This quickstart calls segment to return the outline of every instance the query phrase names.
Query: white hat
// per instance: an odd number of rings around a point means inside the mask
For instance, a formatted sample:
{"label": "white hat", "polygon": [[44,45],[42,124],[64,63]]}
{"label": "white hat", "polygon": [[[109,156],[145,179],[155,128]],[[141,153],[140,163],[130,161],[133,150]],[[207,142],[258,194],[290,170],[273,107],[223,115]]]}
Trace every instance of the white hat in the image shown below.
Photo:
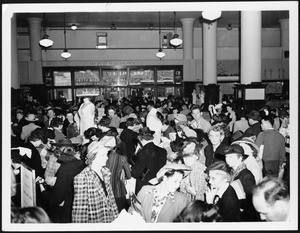
{"label": "white hat", "polygon": [[158,183],[160,178],[164,176],[166,172],[174,170],[177,170],[184,171],[184,177],[188,175],[189,171],[193,170],[190,167],[183,164],[171,163],[167,163],[169,164],[164,165],[158,172],[155,178],[151,179],[149,182],[149,183],[154,185]]}

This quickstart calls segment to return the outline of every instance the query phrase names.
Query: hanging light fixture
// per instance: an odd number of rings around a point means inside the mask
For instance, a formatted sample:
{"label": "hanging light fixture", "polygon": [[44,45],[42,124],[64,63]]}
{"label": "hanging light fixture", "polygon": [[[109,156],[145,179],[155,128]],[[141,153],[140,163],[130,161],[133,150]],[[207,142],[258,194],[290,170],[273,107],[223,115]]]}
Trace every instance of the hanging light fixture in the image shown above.
{"label": "hanging light fixture", "polygon": [[53,41],[49,39],[49,37],[46,33],[46,15],[44,12],[44,17],[43,24],[44,24],[43,26],[44,34],[42,38],[39,42],[40,45],[45,48],[49,47],[53,45]]}
{"label": "hanging light fixture", "polygon": [[210,10],[208,11],[203,11],[202,13],[202,17],[207,20],[212,21],[213,21],[219,18],[220,16],[221,18],[221,13],[223,12],[216,10]]}
{"label": "hanging light fixture", "polygon": [[176,25],[175,27],[176,19],[176,12],[174,12],[174,34],[171,40],[170,39],[170,44],[176,47],[177,47],[182,44],[182,41],[179,37],[179,36],[176,31]]}
{"label": "hanging light fixture", "polygon": [[65,20],[65,12],[64,15],[64,43],[65,47],[62,53],[61,52],[61,57],[64,57],[62,58],[67,59],[71,57],[71,53],[69,53],[67,48],[66,47],[66,35]]}
{"label": "hanging light fixture", "polygon": [[71,28],[73,31],[77,29],[77,25],[76,24],[72,24],[71,27]]}
{"label": "hanging light fixture", "polygon": [[157,53],[156,54],[157,57],[161,59],[162,58],[166,55],[165,54],[162,49],[161,46],[161,26],[160,24],[161,20],[160,15],[160,11],[159,13],[159,49]]}

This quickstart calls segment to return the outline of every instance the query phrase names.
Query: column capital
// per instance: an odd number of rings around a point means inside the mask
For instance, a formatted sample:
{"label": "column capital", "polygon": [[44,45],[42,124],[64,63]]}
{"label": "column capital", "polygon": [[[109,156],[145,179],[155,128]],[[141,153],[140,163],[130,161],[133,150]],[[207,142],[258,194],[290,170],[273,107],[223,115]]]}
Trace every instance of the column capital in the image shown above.
{"label": "column capital", "polygon": [[195,20],[195,18],[184,18],[179,20],[181,21],[183,25],[188,25],[191,24],[192,26]]}
{"label": "column capital", "polygon": [[28,22],[34,24],[34,23],[38,24],[42,24],[40,23],[44,20],[42,18],[34,17],[29,17],[31,18],[27,18]]}

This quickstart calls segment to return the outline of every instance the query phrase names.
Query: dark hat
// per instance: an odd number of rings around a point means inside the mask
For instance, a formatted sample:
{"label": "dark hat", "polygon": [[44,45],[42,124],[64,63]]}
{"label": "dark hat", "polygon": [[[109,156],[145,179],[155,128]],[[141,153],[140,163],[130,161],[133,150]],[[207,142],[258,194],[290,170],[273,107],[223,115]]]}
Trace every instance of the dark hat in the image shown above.
{"label": "dark hat", "polygon": [[227,150],[225,150],[225,156],[229,154],[231,154],[235,153],[241,155],[243,157],[243,161],[244,160],[249,156],[245,154],[243,147],[237,144],[233,144],[229,146]]}
{"label": "dark hat", "polygon": [[128,106],[125,106],[122,110],[125,116],[130,114],[134,112],[134,110],[131,106],[127,105]]}
{"label": "dark hat", "polygon": [[214,170],[218,170],[223,171],[227,173],[229,173],[229,168],[227,164],[223,161],[217,161],[212,163],[206,168],[205,172],[208,173],[208,171]]}
{"label": "dark hat", "polygon": [[248,116],[248,118],[258,121],[261,119],[260,114],[260,113],[254,110],[252,110]]}
{"label": "dark hat", "polygon": [[69,139],[61,139],[57,142],[59,143],[52,143],[52,145],[57,146],[74,146],[78,145],[78,143],[74,143]]}
{"label": "dark hat", "polygon": [[140,136],[151,135],[155,134],[155,131],[150,130],[148,127],[144,127],[139,130],[139,134]]}

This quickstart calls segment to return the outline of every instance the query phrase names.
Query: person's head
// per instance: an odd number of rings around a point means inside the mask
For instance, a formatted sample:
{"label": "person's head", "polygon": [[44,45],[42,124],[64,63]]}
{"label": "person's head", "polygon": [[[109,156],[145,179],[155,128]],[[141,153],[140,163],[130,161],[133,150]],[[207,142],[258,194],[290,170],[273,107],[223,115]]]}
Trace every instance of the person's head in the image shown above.
{"label": "person's head", "polygon": [[155,132],[155,131],[150,130],[148,127],[144,127],[140,129],[138,134],[138,138],[142,141],[144,140],[146,141],[150,141],[154,139],[154,136],[153,136]]}
{"label": "person's head", "polygon": [[109,129],[109,125],[111,121],[111,118],[107,116],[103,116],[99,122],[97,124],[98,128],[102,130],[104,132],[108,131]]}
{"label": "person's head", "polygon": [[229,113],[233,112],[233,108],[232,105],[227,105],[226,108],[227,112]]}
{"label": "person's head", "polygon": [[47,116],[51,119],[55,117],[55,112],[53,108],[49,108],[47,111]]}
{"label": "person's head", "polygon": [[253,189],[253,194],[252,201],[255,208],[257,212],[259,212],[262,220],[271,221],[283,221],[287,220],[289,213],[289,207],[290,197],[288,188],[286,184],[282,180],[272,177],[267,177]]}
{"label": "person's head", "polygon": [[183,114],[176,114],[174,118],[174,121],[176,126],[185,125],[187,124],[187,117]]}
{"label": "person's head", "polygon": [[243,163],[243,161],[249,156],[245,154],[244,151],[243,147],[237,144],[233,144],[229,146],[229,147],[225,152],[225,158],[227,165],[235,170],[236,170],[239,165]]}
{"label": "person's head", "polygon": [[51,223],[51,221],[49,217],[45,211],[40,207],[25,207],[23,208],[12,208],[11,211],[11,223]]}
{"label": "person's head", "polygon": [[191,168],[183,164],[179,164],[171,163],[163,166],[158,172],[156,176],[156,177],[149,181],[151,184],[155,184],[159,183],[164,190],[169,193],[173,193],[179,188],[181,180],[186,176],[191,169]]}
{"label": "person's head", "polygon": [[233,144],[237,144],[243,147],[245,154],[255,158],[257,157],[259,151],[259,147],[255,144],[254,139],[251,137],[244,137],[242,138],[232,142],[232,146]]}
{"label": "person's head", "polygon": [[221,188],[224,184],[229,183],[230,179],[229,169],[226,163],[222,161],[218,161],[214,162],[207,167],[206,171],[208,174],[208,182],[210,185],[212,189],[217,189]]}
{"label": "person's head", "polygon": [[273,128],[274,120],[272,116],[268,115],[269,116],[264,116],[261,121],[261,127],[263,131],[266,130]]}
{"label": "person's head", "polygon": [[66,114],[66,118],[71,124],[74,120],[74,117],[73,112],[67,112]]}
{"label": "person's head", "polygon": [[21,120],[23,118],[24,114],[22,110],[17,110],[16,115],[17,120]]}
{"label": "person's head", "polygon": [[57,117],[55,117],[51,122],[50,126],[57,129],[57,130],[61,130],[63,126],[63,120],[61,118]]}
{"label": "person's head", "polygon": [[215,205],[211,204],[207,204],[207,203],[200,200],[195,200],[197,201],[190,202],[181,212],[175,219],[174,222],[221,222],[222,218],[220,214],[219,213],[219,208]]}
{"label": "person's head", "polygon": [[186,144],[183,146],[182,151],[184,164],[188,166],[193,166],[200,157],[201,150],[203,146],[204,145],[200,144],[196,138],[189,138]]}
{"label": "person's head", "polygon": [[213,146],[218,146],[223,140],[225,136],[224,128],[222,124],[218,123],[220,124],[213,125],[210,129],[208,133],[208,137]]}
{"label": "person's head", "polygon": [[48,142],[46,141],[45,132],[42,128],[38,128],[34,130],[30,133],[30,134],[27,140],[31,142],[35,147],[38,147],[44,143]]}
{"label": "person's head", "polygon": [[193,106],[191,110],[193,118],[196,120],[198,120],[202,118],[202,113],[200,109],[200,106],[196,105],[194,106]]}
{"label": "person's head", "polygon": [[260,118],[260,113],[254,110],[252,110],[248,116],[248,120],[250,125],[252,125],[260,121],[261,117]]}
{"label": "person's head", "polygon": [[116,108],[113,106],[109,106],[108,111],[108,116],[111,118],[115,116],[116,112]]}
{"label": "person's head", "polygon": [[147,110],[150,111],[154,106],[154,101],[152,100],[148,100],[147,105]]}
{"label": "person's head", "polygon": [[84,131],[83,135],[86,140],[93,141],[98,140],[96,139],[100,137],[100,135],[98,134],[102,133],[102,131],[98,131],[98,129],[94,127],[92,127],[88,128],[88,129]]}

